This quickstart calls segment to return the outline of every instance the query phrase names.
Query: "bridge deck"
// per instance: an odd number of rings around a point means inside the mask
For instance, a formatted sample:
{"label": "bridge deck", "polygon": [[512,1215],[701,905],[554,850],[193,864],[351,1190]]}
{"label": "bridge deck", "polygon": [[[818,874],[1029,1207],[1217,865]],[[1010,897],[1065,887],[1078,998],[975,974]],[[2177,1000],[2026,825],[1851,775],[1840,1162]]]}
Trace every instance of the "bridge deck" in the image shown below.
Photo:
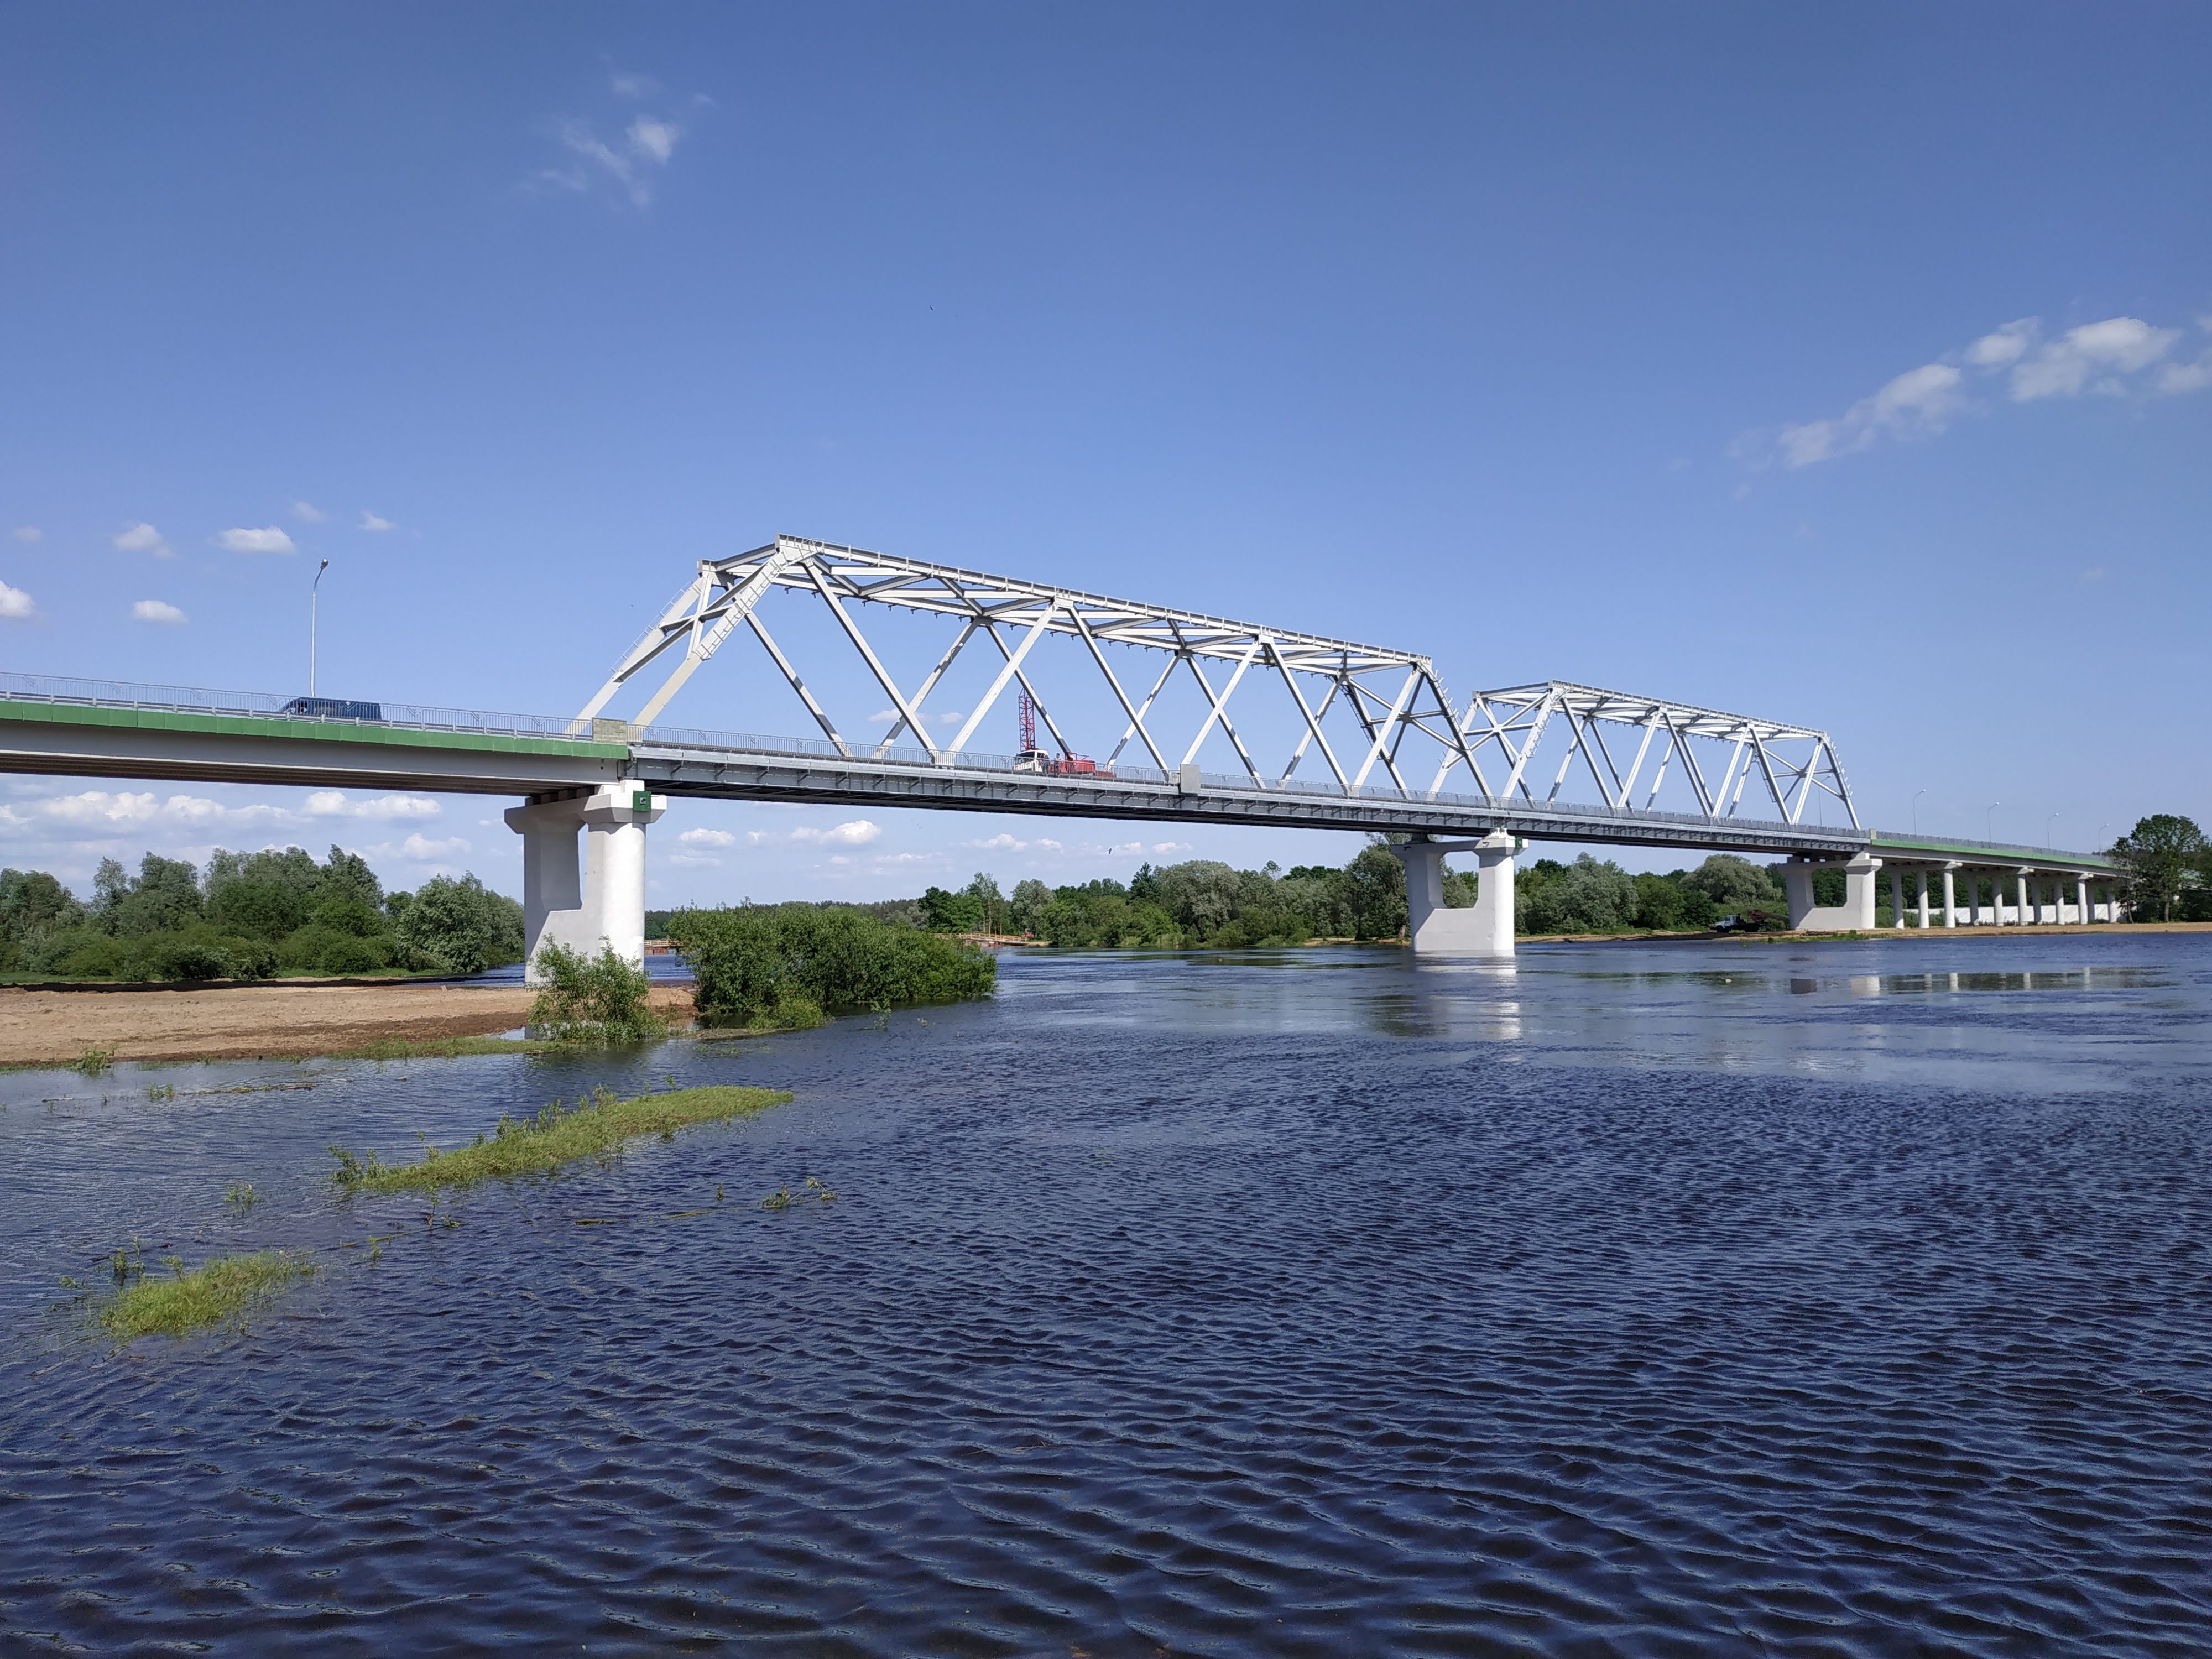
{"label": "bridge deck", "polygon": [[296,715],[275,696],[150,687],[122,688],[10,676],[0,692],[0,771],[527,796],[635,777],[669,796],[958,810],[1184,823],[1218,823],[1472,837],[1501,829],[1531,840],[1836,856],[1866,851],[1902,859],[2102,872],[2113,866],[2095,855],[2023,848],[1941,842],[1842,828],[1480,796],[1407,797],[1388,787],[1351,791],[1301,781],[1261,789],[1247,777],[1206,774],[1193,788],[1149,769],[1122,767],[1115,775],[1056,775],[1021,769],[1012,757],[963,754],[951,765],[913,750],[845,755],[824,741],[648,728],[623,740],[567,736],[561,719],[388,705],[376,721]]}

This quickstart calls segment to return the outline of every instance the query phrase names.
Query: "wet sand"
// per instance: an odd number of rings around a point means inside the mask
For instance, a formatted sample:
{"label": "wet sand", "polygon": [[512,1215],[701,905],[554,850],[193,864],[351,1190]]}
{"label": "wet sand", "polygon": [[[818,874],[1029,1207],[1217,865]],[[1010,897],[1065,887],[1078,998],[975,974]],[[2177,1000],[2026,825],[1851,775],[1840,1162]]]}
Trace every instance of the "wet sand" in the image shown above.
{"label": "wet sand", "polygon": [[[392,1039],[424,1040],[497,1034],[522,1025],[536,994],[518,986],[322,985],[273,983],[210,988],[51,991],[0,988],[0,1065],[67,1062],[94,1048],[110,1048],[120,1060],[279,1057],[341,1052]],[[663,985],[652,993],[653,1006],[679,1023],[691,1016],[689,988]]]}

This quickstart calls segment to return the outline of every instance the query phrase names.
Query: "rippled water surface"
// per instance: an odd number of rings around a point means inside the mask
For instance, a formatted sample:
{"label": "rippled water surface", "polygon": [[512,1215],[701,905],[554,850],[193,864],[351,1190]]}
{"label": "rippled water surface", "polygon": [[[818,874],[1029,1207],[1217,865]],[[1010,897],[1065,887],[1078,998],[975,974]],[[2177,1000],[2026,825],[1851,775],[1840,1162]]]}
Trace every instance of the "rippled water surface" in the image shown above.
{"label": "rippled water surface", "polygon": [[[1553,948],[1503,968],[1415,966],[1399,951],[1329,950],[1224,959],[1010,957],[996,1000],[750,1042],[679,1043],[618,1060],[255,1063],[0,1075],[0,1650],[688,1651],[727,1644],[790,1654],[2203,1653],[2212,1626],[2212,1188],[2207,1165],[2212,943],[2180,936],[1993,939]],[[339,1201],[325,1182],[331,1142],[403,1157],[603,1082],[630,1091],[668,1080],[785,1085],[797,1098],[759,1119],[639,1144],[613,1165],[471,1194],[435,1228],[421,1199]],[[279,1244],[317,1248],[327,1271],[239,1332],[114,1347],[63,1289],[136,1235],[149,1259]],[[811,1174],[839,1196],[769,1212],[758,1200]],[[261,1197],[240,1216],[222,1198],[242,1180]]]}

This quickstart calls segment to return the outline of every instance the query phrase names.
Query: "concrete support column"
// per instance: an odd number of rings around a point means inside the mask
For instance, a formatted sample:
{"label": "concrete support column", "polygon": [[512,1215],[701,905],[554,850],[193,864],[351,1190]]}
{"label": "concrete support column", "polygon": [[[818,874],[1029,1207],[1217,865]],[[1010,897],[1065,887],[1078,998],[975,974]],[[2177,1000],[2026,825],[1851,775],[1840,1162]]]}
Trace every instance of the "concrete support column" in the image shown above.
{"label": "concrete support column", "polygon": [[2029,921],[2029,872],[2023,869],[2016,872],[2015,880],[2019,925],[2027,925]]}
{"label": "concrete support column", "polygon": [[2087,926],[2091,920],[2087,887],[2086,877],[2077,874],[2074,878],[2076,924]]}
{"label": "concrete support column", "polygon": [[1893,913],[1893,928],[1902,930],[1905,927],[1904,885],[1902,872],[1893,866],[1889,872],[1889,886]]}
{"label": "concrete support column", "polygon": [[1803,928],[1814,907],[1812,865],[1793,860],[1784,866],[1783,872],[1790,924],[1793,931]]}
{"label": "concrete support column", "polygon": [[509,810],[503,815],[509,828],[523,836],[526,962],[534,962],[540,947],[550,944],[583,949],[584,889],[578,872],[577,834],[582,824],[582,802],[580,795],[569,798],[535,800]]}
{"label": "concrete support column", "polygon": [[1519,845],[1511,835],[1498,831],[1474,843],[1478,862],[1478,900],[1472,908],[1449,908],[1443,903],[1443,847],[1427,840],[1408,842],[1392,848],[1404,864],[1407,880],[1409,939],[1416,953],[1507,958],[1514,956],[1515,858]]}
{"label": "concrete support column", "polygon": [[[525,839],[526,983],[541,984],[535,961],[542,946],[556,944],[590,956],[606,946],[635,966],[642,963],[645,899],[645,828],[665,813],[667,801],[633,781],[623,781],[591,792],[567,792],[560,798],[538,798],[505,813],[506,822]],[[584,869],[579,880],[576,835],[579,829],[587,832]]]}
{"label": "concrete support column", "polygon": [[1875,875],[1881,866],[1881,860],[1863,853],[1844,866],[1846,878],[1845,927],[1869,932],[1875,927],[1877,911]]}
{"label": "concrete support column", "polygon": [[1958,926],[1954,883],[1954,866],[1947,863],[1942,871],[1942,898],[1943,924],[1946,928],[1953,928]]}
{"label": "concrete support column", "polygon": [[1923,932],[1930,927],[1929,887],[1929,871],[1923,866],[1917,872],[1917,927]]}

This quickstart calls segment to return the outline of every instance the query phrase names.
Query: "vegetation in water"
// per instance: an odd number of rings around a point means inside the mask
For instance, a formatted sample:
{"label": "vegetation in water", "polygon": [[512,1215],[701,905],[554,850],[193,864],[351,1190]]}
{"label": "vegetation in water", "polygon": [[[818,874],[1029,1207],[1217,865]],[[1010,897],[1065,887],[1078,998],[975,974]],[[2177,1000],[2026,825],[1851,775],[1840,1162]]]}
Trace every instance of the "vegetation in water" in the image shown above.
{"label": "vegetation in water", "polygon": [[548,981],[537,997],[529,1020],[532,1031],[562,1045],[618,1046],[656,1041],[668,1035],[668,1023],[648,1005],[649,979],[641,967],[631,965],[605,945],[595,957],[554,943],[540,948],[533,965]]}
{"label": "vegetation in water", "polygon": [[68,1068],[88,1077],[102,1076],[111,1069],[115,1052],[112,1047],[88,1046],[73,1060],[68,1063]]}
{"label": "vegetation in water", "polygon": [[225,1190],[225,1205],[236,1214],[241,1216],[250,1211],[258,1200],[258,1195],[251,1182],[232,1182]]}
{"label": "vegetation in water", "polygon": [[951,1000],[988,994],[995,986],[996,963],[988,952],[967,941],[878,918],[859,908],[791,904],[677,912],[668,921],[668,937],[696,975],[695,1005],[702,1019],[711,1024],[788,1029],[820,1024],[826,1012]]}
{"label": "vegetation in water", "polygon": [[471,877],[434,878],[415,892],[386,894],[364,859],[334,847],[321,865],[298,847],[243,854],[217,849],[204,868],[148,854],[134,876],[112,858],[100,861],[89,902],[80,899],[48,872],[0,871],[0,972],[21,976],[154,981],[266,977],[281,973],[359,975],[397,970],[471,973],[522,957],[521,907]]}
{"label": "vegetation in water", "polygon": [[611,1159],[630,1139],[648,1134],[668,1134],[687,1125],[754,1115],[792,1099],[788,1091],[720,1085],[623,1099],[605,1088],[573,1108],[557,1101],[530,1119],[502,1115],[490,1135],[480,1134],[472,1145],[445,1152],[430,1147],[419,1163],[385,1165],[374,1152],[359,1153],[334,1146],[330,1150],[340,1166],[331,1179],[341,1192],[379,1194],[465,1187],[483,1180],[538,1175],[585,1158]]}
{"label": "vegetation in water", "polygon": [[96,1321],[109,1333],[126,1340],[157,1333],[178,1337],[198,1330],[240,1322],[247,1313],[290,1285],[313,1277],[317,1270],[312,1257],[300,1251],[270,1250],[212,1258],[189,1271],[173,1256],[162,1259],[172,1273],[167,1278],[144,1273],[142,1255],[118,1252],[114,1261],[118,1289],[97,1308]]}
{"label": "vegetation in water", "polygon": [[[803,1188],[797,1193],[793,1192],[787,1182],[781,1183],[777,1191],[761,1200],[760,1208],[772,1212],[781,1212],[810,1201],[833,1202],[838,1195],[817,1178],[811,1175],[805,1177]],[[720,1189],[718,1186],[717,1199],[720,1198]]]}
{"label": "vegetation in water", "polygon": [[466,1036],[420,1039],[383,1039],[349,1049],[333,1051],[328,1059],[389,1061],[421,1058],[454,1058],[477,1055],[551,1052],[562,1046],[548,1039]]}

